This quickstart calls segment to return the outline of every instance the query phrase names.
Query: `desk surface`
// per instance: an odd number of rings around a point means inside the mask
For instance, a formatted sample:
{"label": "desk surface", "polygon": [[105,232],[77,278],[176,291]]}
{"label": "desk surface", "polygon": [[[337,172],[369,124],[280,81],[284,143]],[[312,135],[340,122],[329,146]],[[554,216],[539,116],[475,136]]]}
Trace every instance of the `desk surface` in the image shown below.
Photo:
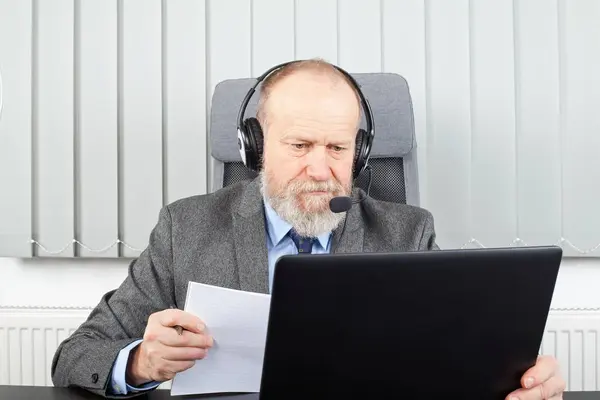
{"label": "desk surface", "polygon": [[[80,389],[69,389],[49,387],[9,386],[0,385],[0,399],[23,400],[37,399],[42,400],[91,400],[98,399],[99,397]],[[169,390],[157,390],[145,395],[134,398],[141,400],[145,399],[150,400],[250,400],[258,400],[258,394],[223,395],[197,396],[171,396]],[[564,394],[564,400],[600,400],[600,391],[595,392],[572,392]]]}

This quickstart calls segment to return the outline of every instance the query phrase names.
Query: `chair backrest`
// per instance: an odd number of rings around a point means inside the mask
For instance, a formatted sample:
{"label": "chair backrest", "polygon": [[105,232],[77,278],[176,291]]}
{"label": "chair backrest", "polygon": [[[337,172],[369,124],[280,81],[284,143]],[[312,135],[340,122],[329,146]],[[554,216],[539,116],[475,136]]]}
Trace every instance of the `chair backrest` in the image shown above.
{"label": "chair backrest", "polygon": [[[369,102],[373,111],[375,130],[375,136],[369,163],[372,168],[372,179],[370,196],[376,199],[419,206],[420,201],[418,180],[417,153],[412,102],[407,82],[401,75],[390,73],[357,73],[351,75],[356,79]],[[210,122],[210,140],[212,160],[212,172],[211,192],[243,180],[256,177],[256,173],[247,169],[242,163],[237,144],[236,123],[240,105],[248,90],[256,81],[251,78],[225,80],[217,84],[212,99]],[[247,107],[245,118],[256,115],[260,85]],[[355,185],[366,190],[368,181],[368,173],[364,172],[356,180]],[[363,114],[361,127],[366,127]]]}

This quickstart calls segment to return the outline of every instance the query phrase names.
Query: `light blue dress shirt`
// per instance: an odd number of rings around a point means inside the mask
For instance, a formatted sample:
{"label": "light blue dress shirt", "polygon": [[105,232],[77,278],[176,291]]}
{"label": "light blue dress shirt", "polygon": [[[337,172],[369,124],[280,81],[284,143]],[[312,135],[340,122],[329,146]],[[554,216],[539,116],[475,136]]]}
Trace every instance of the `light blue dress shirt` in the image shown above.
{"label": "light blue dress shirt", "polygon": [[[298,254],[298,251],[293,241],[288,234],[292,226],[280,217],[272,208],[267,201],[263,201],[265,210],[266,220],[268,258],[268,268],[269,288],[272,289],[275,264],[278,258],[284,255]],[[112,394],[129,394],[137,392],[151,390],[159,386],[159,382],[150,382],[140,387],[134,387],[126,383],[126,370],[129,354],[142,340],[138,340],[133,342],[119,352],[113,368],[111,383]],[[331,248],[331,232],[319,235],[313,245],[312,254],[320,254],[329,253]]]}
{"label": "light blue dress shirt", "polygon": [[111,383],[108,387],[112,390],[111,394],[117,395],[118,394],[123,395],[153,389],[159,386],[160,383],[156,382],[150,382],[140,387],[135,387],[126,383],[126,369],[130,352],[142,341],[141,339],[131,343],[120,351],[113,367]]}
{"label": "light blue dress shirt", "polygon": [[[269,271],[269,287],[272,291],[272,287],[275,264],[278,258],[284,255],[298,254],[297,248],[288,233],[292,227],[289,223],[282,219],[272,208],[267,201],[264,201],[265,207],[267,237],[267,242]],[[318,254],[329,253],[331,245],[331,233],[324,233],[317,237],[317,240],[313,243],[312,254]]]}

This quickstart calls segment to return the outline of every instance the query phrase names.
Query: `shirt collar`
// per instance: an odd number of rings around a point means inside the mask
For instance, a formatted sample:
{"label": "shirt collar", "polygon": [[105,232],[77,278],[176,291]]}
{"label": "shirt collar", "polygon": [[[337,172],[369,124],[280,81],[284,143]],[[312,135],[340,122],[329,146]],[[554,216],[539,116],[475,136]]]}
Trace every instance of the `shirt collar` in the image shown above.
{"label": "shirt collar", "polygon": [[[263,200],[267,222],[267,231],[273,246],[277,245],[288,233],[292,227],[289,223],[281,218],[274,210],[266,199]],[[328,245],[331,236],[331,232],[320,234],[317,238],[322,248],[326,249]]]}

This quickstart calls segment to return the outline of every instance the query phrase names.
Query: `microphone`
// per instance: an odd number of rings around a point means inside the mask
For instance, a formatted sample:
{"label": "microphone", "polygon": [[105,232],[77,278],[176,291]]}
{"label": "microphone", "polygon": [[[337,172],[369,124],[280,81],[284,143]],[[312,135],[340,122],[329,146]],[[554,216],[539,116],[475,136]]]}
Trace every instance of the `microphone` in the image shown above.
{"label": "microphone", "polygon": [[331,212],[338,213],[345,212],[351,209],[354,202],[353,199],[347,196],[339,196],[331,199],[329,204]]}
{"label": "microphone", "polygon": [[362,202],[365,198],[369,196],[370,191],[372,174],[371,171],[371,166],[367,165],[366,170],[367,168],[369,174],[367,190],[366,196],[363,197],[358,200],[355,200],[348,196],[337,196],[332,198],[329,203],[330,210],[335,213],[340,213],[349,211],[353,205]]}

